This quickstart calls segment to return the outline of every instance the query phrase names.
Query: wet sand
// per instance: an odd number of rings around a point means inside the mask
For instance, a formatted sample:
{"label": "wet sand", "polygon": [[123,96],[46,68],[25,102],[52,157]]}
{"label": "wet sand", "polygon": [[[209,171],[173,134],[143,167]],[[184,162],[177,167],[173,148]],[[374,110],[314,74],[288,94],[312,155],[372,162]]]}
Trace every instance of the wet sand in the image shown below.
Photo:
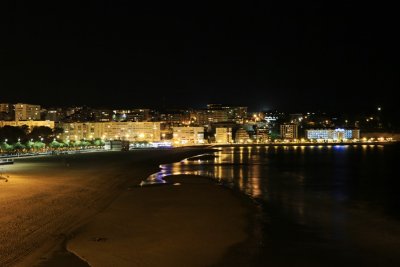
{"label": "wet sand", "polygon": [[142,179],[157,171],[159,164],[178,161],[184,158],[208,151],[200,148],[181,148],[170,150],[152,150],[144,151],[96,153],[76,155],[65,155],[17,160],[13,166],[2,168],[4,173],[9,176],[8,183],[0,181],[0,266],[88,266],[86,263],[64,249],[66,247],[94,266],[149,266],[194,265],[203,266],[217,264],[232,246],[239,244],[248,238],[248,205],[232,192],[204,178],[192,177],[175,177],[181,182],[181,186],[156,186],[143,188],[131,186],[139,184]]}
{"label": "wet sand", "polygon": [[249,236],[246,231],[248,226],[247,205],[231,191],[216,184],[207,178],[192,176],[175,176],[167,179],[173,183],[177,183],[181,185],[155,185],[144,187],[133,187],[122,195],[109,207],[83,228],[67,245],[68,250],[72,251],[94,266],[206,266],[217,265],[232,246],[245,242]]}

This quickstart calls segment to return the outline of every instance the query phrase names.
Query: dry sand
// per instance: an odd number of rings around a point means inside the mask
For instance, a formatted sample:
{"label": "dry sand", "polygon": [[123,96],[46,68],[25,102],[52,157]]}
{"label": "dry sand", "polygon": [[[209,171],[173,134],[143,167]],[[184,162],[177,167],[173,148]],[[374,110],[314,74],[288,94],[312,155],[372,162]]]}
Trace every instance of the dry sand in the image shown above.
{"label": "dry sand", "polygon": [[98,153],[25,159],[17,160],[13,166],[2,167],[4,173],[10,176],[8,182],[0,181],[0,266],[83,266],[88,265],[63,249],[66,240],[71,239],[66,247],[94,266],[206,266],[218,263],[231,246],[238,244],[248,238],[246,230],[249,226],[246,204],[232,192],[215,184],[204,178],[192,177],[175,177],[181,181],[181,186],[157,186],[142,188],[128,186],[137,185],[144,178],[158,170],[158,164],[177,161],[203,152],[205,150],[190,148],[183,148],[171,150],[163,150]]}

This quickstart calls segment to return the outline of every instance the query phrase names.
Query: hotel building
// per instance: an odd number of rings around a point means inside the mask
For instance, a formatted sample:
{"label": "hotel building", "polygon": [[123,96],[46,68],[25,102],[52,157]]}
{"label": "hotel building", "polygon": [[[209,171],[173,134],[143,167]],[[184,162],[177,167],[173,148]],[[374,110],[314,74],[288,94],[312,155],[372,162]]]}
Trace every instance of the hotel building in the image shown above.
{"label": "hotel building", "polygon": [[100,138],[106,140],[124,140],[133,142],[140,141],[155,142],[160,141],[160,122],[76,122],[72,123],[59,123],[58,127],[64,128],[63,139],[76,140]]}
{"label": "hotel building", "polygon": [[360,137],[360,130],[356,129],[343,129],[337,128],[339,129],[312,129],[306,130],[306,138],[311,140],[338,141],[344,140],[347,139],[359,139]]}
{"label": "hotel building", "polygon": [[17,103],[16,105],[15,103],[15,119],[16,121],[23,120],[21,121],[32,120],[40,120],[40,114],[41,106],[39,105],[34,105],[21,103]]}
{"label": "hotel building", "polygon": [[204,142],[204,127],[173,127],[173,142],[178,145],[180,144],[184,145],[185,144],[203,144]]}

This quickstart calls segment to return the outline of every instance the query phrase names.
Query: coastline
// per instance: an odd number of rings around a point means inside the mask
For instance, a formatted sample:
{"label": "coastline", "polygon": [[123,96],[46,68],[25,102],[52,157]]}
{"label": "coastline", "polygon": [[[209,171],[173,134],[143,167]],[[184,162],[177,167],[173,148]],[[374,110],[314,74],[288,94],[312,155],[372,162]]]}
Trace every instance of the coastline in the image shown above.
{"label": "coastline", "polygon": [[145,177],[158,170],[159,164],[164,163],[165,159],[176,160],[210,150],[202,148],[198,149],[179,148],[161,151],[141,151],[79,154],[80,155],[64,155],[33,158],[17,159],[15,164],[8,166],[5,170],[6,174],[10,177],[8,183],[2,183],[0,187],[0,206],[4,208],[0,222],[7,227],[0,228],[0,248],[2,252],[0,256],[0,266],[37,266],[44,263],[62,250],[64,241],[79,231],[80,227],[88,222],[97,214],[103,210],[123,192],[128,184],[136,183]]}
{"label": "coastline", "polygon": [[[258,203],[253,202],[250,197],[230,188],[224,188],[229,190],[237,198],[242,198],[242,204],[247,203],[247,213],[246,217],[247,222],[246,231],[246,237],[234,244],[225,246],[224,252],[216,259],[214,261],[206,264],[212,266],[231,266],[240,263],[245,265],[251,262],[257,265],[257,260],[256,256],[260,246],[260,240],[257,240],[256,236],[261,230],[258,225],[262,219],[257,217],[260,215]],[[336,143],[281,143],[259,144],[216,144],[204,146],[190,146],[191,148],[196,147],[194,148],[204,147],[202,148],[218,149],[218,147],[253,146],[316,146],[351,146],[374,145],[391,145],[399,143],[397,142],[369,142],[347,143],[338,142]],[[197,176],[193,175],[174,175],[172,176],[166,176],[165,179],[169,185],[159,185],[163,187],[167,187],[176,182],[183,185],[189,179],[200,179],[211,180],[210,177]],[[82,250],[82,246],[76,244],[80,242],[84,242],[83,237],[79,237],[69,241],[68,250],[73,252],[77,255],[86,255],[95,254],[93,251],[97,251],[98,248],[92,250],[92,252]],[[82,236],[86,236],[88,239],[88,233],[98,226],[92,225],[93,228],[85,233],[81,233]],[[166,264],[166,266],[179,264],[180,261]],[[101,267],[104,260],[93,265]],[[151,264],[150,262],[149,266],[159,265],[159,263]],[[87,256],[82,258],[91,262],[86,257],[93,257],[91,256]],[[193,261],[189,263],[193,266]],[[120,266],[125,266],[122,262]],[[130,245],[124,244],[125,247]],[[182,178],[186,176],[186,180]],[[202,262],[199,266],[203,266]],[[153,184],[148,187],[154,186]],[[126,266],[129,266],[128,262]]]}
{"label": "coastline", "polygon": [[307,143],[299,143],[248,143],[238,144],[240,143],[224,144],[215,144],[211,145],[212,148],[225,147],[245,147],[249,146],[253,147],[260,146],[301,146],[329,146],[352,146],[373,145],[395,145],[400,143],[399,141],[392,141],[390,142],[333,142]]}
{"label": "coastline", "polygon": [[[78,198],[94,202],[83,209],[75,209],[69,214],[72,219],[68,219],[50,233],[44,243],[27,251],[17,260],[10,263],[19,266],[38,266],[42,267],[55,266],[103,266],[102,262],[113,262],[108,259],[93,263],[103,245],[104,255],[110,255],[110,251],[125,251],[126,254],[114,257],[129,259],[125,262],[120,262],[120,266],[128,266],[137,259],[141,257],[152,259],[153,263],[144,261],[144,265],[153,266],[165,261],[172,265],[180,264],[176,259],[182,260],[176,250],[187,249],[193,240],[202,240],[204,249],[195,246],[184,252],[188,255],[194,251],[201,256],[194,262],[200,266],[231,266],[239,262],[245,264],[253,261],[260,245],[256,239],[259,221],[257,203],[251,203],[252,199],[234,190],[218,185],[208,177],[188,175],[184,176],[166,176],[167,184],[138,187],[140,182],[159,170],[160,165],[179,161],[186,158],[200,155],[218,149],[218,146],[205,146],[183,147],[166,150],[137,150],[128,152],[88,153],[84,155],[58,156],[18,159],[16,166],[22,166],[21,172],[27,178],[31,178],[32,173],[39,186],[47,184],[32,169],[23,166],[27,162],[40,166],[43,161],[49,164],[40,174],[45,174],[46,180],[65,168],[66,162],[73,163],[59,183],[77,184],[72,187],[84,185],[86,192]],[[207,217],[213,218],[196,230],[202,234],[185,239],[173,223],[196,217],[199,221]],[[85,196],[92,184],[82,184],[82,178],[89,176],[101,185],[93,196]],[[206,225],[212,225],[215,221],[224,227],[224,216],[230,222],[238,222],[226,230],[222,227],[217,230],[210,228],[201,229]],[[141,253],[133,258],[126,250],[135,251],[147,242],[151,242],[146,253]],[[146,226],[156,230],[153,234],[149,229],[146,236],[142,236],[140,244],[129,242],[139,237],[142,233],[132,229],[146,229]],[[197,220],[193,220],[181,230],[190,234],[194,231],[189,226],[196,225]],[[213,201],[220,199],[228,200],[216,212]],[[155,247],[173,247],[175,250],[160,250],[156,256],[150,250]],[[221,242],[210,250],[207,245],[214,242],[215,236]],[[185,260],[187,265],[193,265],[195,254]],[[176,256],[162,260],[163,253]],[[155,219],[153,226],[147,226],[149,219]],[[11,173],[11,184],[16,180],[15,174]],[[106,181],[116,179],[112,186]],[[181,208],[182,204],[186,203],[186,209]],[[131,236],[129,240],[122,240],[127,236]],[[99,199],[100,191],[105,194]],[[194,207],[188,210],[189,203]],[[169,217],[165,214],[176,214]],[[176,182],[180,186],[172,186]],[[166,229],[161,230],[160,224]],[[260,144],[250,144],[255,147]],[[195,198],[199,202],[192,202]],[[183,248],[175,244],[182,244]],[[43,169],[44,165],[38,168]],[[83,159],[81,163],[78,159]]]}
{"label": "coastline", "polygon": [[[108,266],[115,263],[115,258],[108,257],[109,264],[104,264],[108,260],[103,258],[98,262],[91,260],[87,250],[94,247],[93,257],[98,258],[98,245],[106,245],[110,251],[123,251],[123,247],[131,247],[134,251],[142,247],[146,240],[149,244],[148,252],[154,248],[153,240],[161,237],[160,242],[167,242],[175,248],[165,253],[165,245],[160,244],[159,248],[163,253],[159,251],[159,255],[176,255],[168,258],[170,264],[165,264],[165,259],[154,262],[154,254],[148,255],[149,261],[153,260],[153,265],[150,261],[148,266],[156,266],[162,262],[164,266],[180,264],[183,259],[173,253],[187,248],[186,254],[191,256],[185,258],[187,264],[202,266],[206,265],[229,266],[232,259],[241,260],[245,263],[249,261],[255,250],[253,234],[255,228],[252,226],[255,206],[251,199],[239,193],[225,187],[218,185],[210,177],[190,176],[172,176],[166,177],[170,185],[138,187],[139,181],[160,169],[153,162],[152,167],[142,165],[140,173],[132,180],[125,184],[119,193],[107,206],[62,237],[62,241],[44,254],[43,251],[32,255],[21,262],[21,266],[32,265],[41,267],[56,266]],[[174,213],[175,217],[170,215],[162,224],[173,228],[162,231],[158,230],[152,234],[151,231],[140,237],[141,231],[134,233],[131,240],[117,241],[123,237],[119,234],[123,231],[126,238],[127,230],[138,224],[137,214],[143,214],[142,226],[148,224],[148,215],[155,211],[149,211],[150,203],[144,204],[143,201],[154,201],[157,195],[163,203],[168,199],[172,202],[167,206],[164,215]],[[170,157],[174,162],[214,150],[207,147],[173,149],[178,152],[174,157]],[[181,232],[174,225],[177,220],[185,221],[185,218],[192,218]],[[115,266],[131,266],[137,257],[133,257],[125,262],[119,262]],[[103,229],[102,233],[111,234],[111,238],[92,233],[99,227]],[[240,257],[230,252],[238,248],[246,248],[246,253],[241,253]],[[197,225],[196,231],[192,231],[197,219],[210,221]],[[198,239],[194,248],[188,249],[190,243]],[[220,209],[216,208],[214,201],[222,202]],[[141,240],[140,244],[132,245],[132,240]],[[115,225],[125,221],[125,226],[119,225],[115,231]],[[178,198],[174,197],[176,189],[180,194]],[[133,202],[143,205],[131,207]],[[130,218],[126,218],[127,212],[133,214]],[[196,206],[193,210],[188,202]],[[182,186],[172,186],[176,182]],[[197,255],[198,259],[194,261],[193,257]],[[110,255],[108,251],[101,254]],[[117,220],[110,224],[106,222]],[[201,233],[195,236],[191,233]],[[195,250],[195,255],[189,255]],[[210,192],[216,196],[209,196]],[[183,201],[188,204],[182,206]],[[219,226],[214,226],[217,221]],[[202,199],[200,205],[198,199]]]}
{"label": "coastline", "polygon": [[[93,266],[220,266],[229,266],[233,259],[248,262],[254,250],[253,246],[243,253],[232,258],[230,251],[236,247],[249,247],[253,238],[254,227],[250,226],[255,207],[249,198],[222,186],[218,185],[210,178],[190,175],[178,175],[166,177],[170,185],[135,187],[123,193],[105,210],[96,216],[91,222],[84,226],[78,234],[68,241],[67,249],[87,261]],[[179,183],[179,186],[173,186],[172,183]]]}

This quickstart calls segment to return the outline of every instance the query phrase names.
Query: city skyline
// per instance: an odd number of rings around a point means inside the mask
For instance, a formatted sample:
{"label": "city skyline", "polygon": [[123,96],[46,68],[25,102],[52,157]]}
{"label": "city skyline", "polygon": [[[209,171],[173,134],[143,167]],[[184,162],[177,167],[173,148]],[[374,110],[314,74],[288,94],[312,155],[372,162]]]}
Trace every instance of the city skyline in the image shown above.
{"label": "city skyline", "polygon": [[[349,110],[342,107],[335,109],[310,109],[295,107],[283,109],[271,108],[267,106],[263,106],[259,108],[250,105],[250,106],[237,102],[239,104],[226,103],[222,102],[218,103],[214,102],[205,104],[195,104],[191,106],[187,104],[177,105],[169,105],[169,103],[164,103],[160,106],[140,106],[134,103],[125,106],[108,104],[99,106],[86,104],[63,104],[58,106],[53,103],[48,105],[37,102],[33,103],[32,101],[25,102],[21,101],[14,102],[4,101],[0,103],[0,112],[11,115],[14,114],[18,105],[25,105],[37,108],[36,109],[36,116],[40,116],[41,113],[72,110],[79,111],[108,111],[116,113],[127,113],[145,110],[152,112],[161,113],[187,112],[199,110],[200,111],[234,108],[245,108],[249,114],[257,113],[289,115],[290,114],[314,114],[338,116],[354,116],[383,115],[388,118],[394,119],[396,114],[395,111],[382,106],[383,105],[371,106],[361,110]],[[28,119],[21,119],[24,120],[38,120],[36,119],[30,118]]]}

